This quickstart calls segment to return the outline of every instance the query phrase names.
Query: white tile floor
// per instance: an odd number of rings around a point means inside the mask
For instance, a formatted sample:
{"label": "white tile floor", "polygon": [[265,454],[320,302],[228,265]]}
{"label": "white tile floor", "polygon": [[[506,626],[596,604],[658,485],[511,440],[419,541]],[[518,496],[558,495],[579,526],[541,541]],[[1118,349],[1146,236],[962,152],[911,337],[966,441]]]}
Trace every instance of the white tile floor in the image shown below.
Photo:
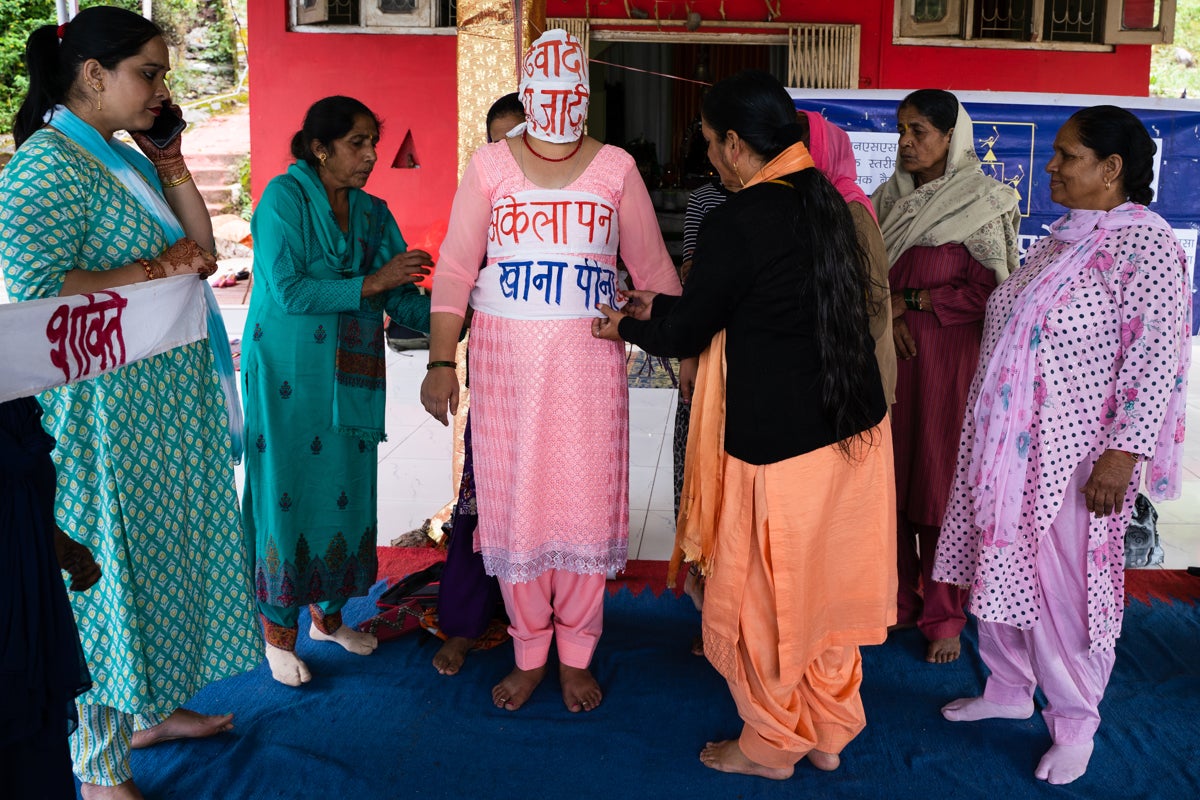
{"label": "white tile floor", "polygon": [[[381,545],[416,527],[452,498],[451,477],[452,430],[428,416],[417,400],[428,356],[426,351],[388,352],[388,440],[380,450],[380,476],[379,541]],[[630,393],[630,558],[659,560],[669,558],[674,536],[671,442],[676,404],[676,391],[663,389],[632,389]]]}
{"label": "white tile floor", "polygon": [[[420,525],[452,498],[451,469],[452,431],[427,415],[417,400],[428,356],[426,351],[388,352],[387,442],[380,447],[379,497],[379,543],[383,545]],[[630,559],[669,559],[674,537],[674,520],[672,488],[672,441],[677,391],[668,389],[630,389]],[[1178,569],[1200,564],[1200,343],[1193,348],[1188,407],[1188,438],[1183,495],[1180,499],[1158,504],[1160,536],[1166,553],[1165,568]],[[223,308],[233,337],[244,323],[244,309]]]}

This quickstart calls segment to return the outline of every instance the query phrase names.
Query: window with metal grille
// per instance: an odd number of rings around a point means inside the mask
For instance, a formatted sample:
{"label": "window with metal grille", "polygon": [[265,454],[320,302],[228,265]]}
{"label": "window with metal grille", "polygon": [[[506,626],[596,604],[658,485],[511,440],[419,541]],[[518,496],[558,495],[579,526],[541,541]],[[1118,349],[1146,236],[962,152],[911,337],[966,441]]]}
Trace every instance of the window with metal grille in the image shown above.
{"label": "window with metal grille", "polygon": [[1134,43],[1151,44],[1170,42],[1173,37],[1176,0],[896,0],[898,43],[920,43],[921,39],[959,39],[980,46],[1090,46]]}
{"label": "window with metal grille", "polygon": [[292,10],[291,27],[302,31],[311,29],[332,32],[414,32],[432,29],[456,28],[457,21],[457,0],[288,0]]}

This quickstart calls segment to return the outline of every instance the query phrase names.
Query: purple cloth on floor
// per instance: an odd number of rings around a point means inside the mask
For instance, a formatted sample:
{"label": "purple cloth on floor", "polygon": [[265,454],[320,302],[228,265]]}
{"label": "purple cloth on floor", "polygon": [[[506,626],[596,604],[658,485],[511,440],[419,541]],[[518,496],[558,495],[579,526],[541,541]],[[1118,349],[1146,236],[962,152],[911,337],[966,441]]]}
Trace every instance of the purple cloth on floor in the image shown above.
{"label": "purple cloth on floor", "polygon": [[440,584],[438,606],[439,627],[446,636],[475,639],[482,635],[497,612],[501,597],[497,580],[486,574],[481,554],[474,550],[474,534],[478,519],[475,502],[470,418],[469,414],[464,432],[464,467],[447,546],[447,556]]}

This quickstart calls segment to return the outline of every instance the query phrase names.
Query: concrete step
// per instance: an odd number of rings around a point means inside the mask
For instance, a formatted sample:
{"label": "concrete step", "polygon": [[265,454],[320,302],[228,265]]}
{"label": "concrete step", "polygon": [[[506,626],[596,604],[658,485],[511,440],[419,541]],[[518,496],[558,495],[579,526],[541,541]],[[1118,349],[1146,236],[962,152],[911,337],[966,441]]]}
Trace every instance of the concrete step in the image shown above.
{"label": "concrete step", "polygon": [[197,181],[196,186],[204,197],[222,197],[224,202],[231,200],[232,191],[234,184],[227,183],[205,182]]}
{"label": "concrete step", "polygon": [[190,169],[222,169],[231,171],[237,163],[245,156],[247,152],[219,152],[205,151],[205,152],[187,155],[185,157]]}

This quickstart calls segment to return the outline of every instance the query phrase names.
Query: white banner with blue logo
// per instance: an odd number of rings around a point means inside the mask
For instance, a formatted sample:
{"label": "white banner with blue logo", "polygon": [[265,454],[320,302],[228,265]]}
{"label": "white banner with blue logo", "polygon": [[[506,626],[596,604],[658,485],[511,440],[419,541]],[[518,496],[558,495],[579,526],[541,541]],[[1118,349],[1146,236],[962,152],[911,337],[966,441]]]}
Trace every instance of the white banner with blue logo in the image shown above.
{"label": "white banner with blue logo", "polygon": [[[1048,177],[1044,169],[1051,157],[1055,133],[1072,113],[1083,107],[1108,104],[1124,107],[1140,117],[1158,146],[1155,164],[1155,199],[1149,206],[1169,222],[1187,253],[1193,291],[1193,326],[1200,329],[1200,312],[1194,267],[1200,214],[1200,102],[1174,99],[1021,93],[954,92],[973,119],[977,150],[985,172],[1014,188],[1020,195],[1022,254],[1066,210],[1050,201]],[[849,133],[854,149],[860,185],[869,195],[894,172],[897,143],[896,106],[908,91],[878,90],[843,91],[790,89],[797,109],[816,111]]]}

